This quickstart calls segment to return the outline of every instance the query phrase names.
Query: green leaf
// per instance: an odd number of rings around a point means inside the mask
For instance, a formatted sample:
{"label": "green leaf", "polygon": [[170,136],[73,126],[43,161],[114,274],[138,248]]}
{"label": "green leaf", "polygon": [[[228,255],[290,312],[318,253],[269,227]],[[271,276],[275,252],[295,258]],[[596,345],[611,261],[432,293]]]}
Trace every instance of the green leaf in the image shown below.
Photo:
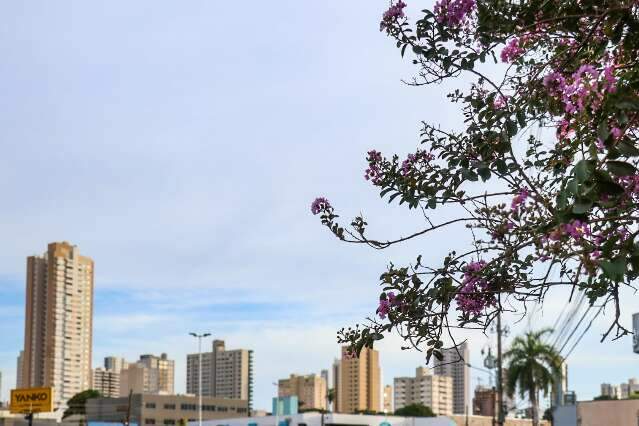
{"label": "green leaf", "polygon": [[598,129],[598,135],[601,140],[604,141],[608,138],[610,134],[608,126],[606,121],[603,121],[599,124]]}
{"label": "green leaf", "polygon": [[496,166],[498,172],[502,174],[506,174],[508,171],[508,167],[506,163],[503,159],[500,159],[495,162],[495,166]]}
{"label": "green leaf", "polygon": [[611,261],[602,261],[600,264],[605,276],[612,280],[617,281],[622,281],[624,277],[626,270],[626,258],[618,258]]}
{"label": "green leaf", "polygon": [[517,111],[516,116],[520,127],[523,128],[526,126],[526,119],[524,111],[520,109],[520,110]]}
{"label": "green leaf", "polygon": [[574,168],[574,173],[576,177],[578,182],[582,183],[589,179],[594,169],[594,166],[591,161],[587,160],[580,160]]}
{"label": "green leaf", "polygon": [[629,141],[625,139],[624,139],[616,145],[616,147],[619,151],[621,153],[627,156],[634,157],[639,156],[639,149],[638,149]]}
{"label": "green leaf", "polygon": [[588,212],[589,212],[592,207],[592,202],[588,200],[587,201],[583,201],[577,202],[574,204],[572,209],[573,213],[578,214],[584,214]]}
{"label": "green leaf", "polygon": [[435,209],[437,205],[437,202],[435,198],[430,198],[428,201],[428,207],[431,209]]}
{"label": "green leaf", "polygon": [[576,180],[575,179],[571,179],[567,184],[566,186],[566,190],[570,193],[574,195],[577,195],[578,191],[578,184]]}
{"label": "green leaf", "polygon": [[518,128],[516,122],[515,122],[511,120],[507,120],[506,122],[506,126],[508,133],[509,136],[515,136],[517,133]]}
{"label": "green leaf", "polygon": [[617,176],[626,176],[635,174],[637,172],[636,168],[632,165],[626,162],[620,161],[608,161],[606,164],[609,171],[613,174]]}

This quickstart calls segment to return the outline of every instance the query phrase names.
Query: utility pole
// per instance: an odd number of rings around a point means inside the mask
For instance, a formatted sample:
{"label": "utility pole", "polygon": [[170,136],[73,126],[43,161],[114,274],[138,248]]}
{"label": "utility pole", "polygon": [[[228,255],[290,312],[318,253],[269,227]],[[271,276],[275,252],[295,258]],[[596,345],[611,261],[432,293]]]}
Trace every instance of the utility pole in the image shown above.
{"label": "utility pole", "polygon": [[210,333],[197,334],[192,332],[191,331],[190,335],[198,339],[198,422],[199,426],[202,426],[202,350],[201,348],[202,338],[210,336]]}
{"label": "utility pole", "polygon": [[501,311],[499,311],[497,315],[497,376],[496,380],[497,386],[497,420],[496,424],[499,426],[503,426],[505,421],[503,398],[503,374],[502,351],[502,336]]}

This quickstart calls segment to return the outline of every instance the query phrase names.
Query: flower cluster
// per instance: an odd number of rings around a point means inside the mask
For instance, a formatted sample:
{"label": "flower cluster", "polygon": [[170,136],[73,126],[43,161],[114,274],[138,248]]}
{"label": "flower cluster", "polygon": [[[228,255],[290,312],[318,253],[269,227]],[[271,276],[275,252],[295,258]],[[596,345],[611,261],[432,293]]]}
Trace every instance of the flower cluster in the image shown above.
{"label": "flower cluster", "polygon": [[553,231],[547,236],[552,241],[557,241],[561,239],[565,236],[569,236],[577,240],[585,236],[590,235],[590,230],[587,223],[582,221],[578,219],[575,219],[570,222],[566,224],[561,224]]}
{"label": "flower cluster", "polygon": [[382,19],[380,23],[380,31],[390,28],[394,21],[405,16],[403,10],[407,4],[400,0],[395,4],[391,4],[388,10],[383,13]]}
{"label": "flower cluster", "polygon": [[520,190],[520,191],[513,199],[511,202],[511,210],[514,211],[518,211],[521,205],[522,206],[528,198],[530,194],[529,195],[529,191],[526,187]]}
{"label": "flower cluster", "polygon": [[639,174],[634,174],[636,175],[623,176],[619,178],[619,182],[623,187],[625,191],[626,196],[631,197],[639,197]]}
{"label": "flower cluster", "polygon": [[383,172],[381,171],[382,155],[381,153],[375,150],[372,150],[368,152],[367,160],[370,166],[366,169],[364,177],[367,180],[371,180],[374,185],[380,185],[383,177]]}
{"label": "flower cluster", "polygon": [[561,73],[554,71],[550,73],[543,78],[543,85],[548,89],[550,94],[559,98],[563,104],[565,113],[569,116],[583,112],[588,107],[597,110],[601,105],[603,98],[606,93],[614,93],[617,89],[617,82],[614,72],[614,65],[607,65],[601,74],[593,65],[587,64],[583,64],[568,78],[564,77]]}
{"label": "flower cluster", "polygon": [[496,302],[494,294],[489,292],[489,284],[487,280],[481,276],[481,272],[487,264],[483,260],[476,262],[471,262],[466,266],[461,287],[455,298],[459,309],[465,313],[478,315],[487,307],[495,305]]}
{"label": "flower cluster", "polygon": [[519,38],[513,38],[507,43],[505,48],[502,51],[500,55],[501,61],[507,63],[512,62],[521,56],[525,51],[521,46]]}
{"label": "flower cluster", "polygon": [[508,98],[506,96],[500,95],[496,97],[495,98],[493,102],[493,107],[496,109],[500,109],[504,108],[507,104],[507,102]]}
{"label": "flower cluster", "polygon": [[313,215],[316,215],[323,211],[325,211],[330,208],[331,208],[331,205],[327,199],[323,197],[318,197],[312,202],[311,207],[311,211]]}
{"label": "flower cluster", "polygon": [[476,5],[475,0],[438,0],[433,9],[437,22],[448,25],[450,27],[457,27],[467,22],[467,19],[469,15],[474,9]]}
{"label": "flower cluster", "polygon": [[401,174],[405,176],[409,174],[414,168],[416,164],[426,164],[433,160],[434,156],[428,152],[418,150],[415,154],[408,154],[407,158],[403,161],[400,170]]}
{"label": "flower cluster", "polygon": [[398,302],[397,298],[393,292],[389,292],[385,294],[385,297],[382,296],[379,301],[379,305],[377,309],[377,313],[381,319],[385,319],[389,313],[392,307],[398,306],[399,302]]}

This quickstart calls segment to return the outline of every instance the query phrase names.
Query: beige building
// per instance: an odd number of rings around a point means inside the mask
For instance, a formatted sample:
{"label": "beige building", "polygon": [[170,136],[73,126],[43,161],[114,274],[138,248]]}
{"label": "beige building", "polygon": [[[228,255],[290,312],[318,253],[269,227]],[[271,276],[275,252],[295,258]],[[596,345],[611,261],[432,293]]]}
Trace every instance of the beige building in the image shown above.
{"label": "beige building", "polygon": [[16,378],[16,389],[20,389],[24,387],[22,383],[23,362],[24,352],[25,351],[20,351],[20,353],[17,359]]}
{"label": "beige building", "polygon": [[174,361],[168,359],[167,355],[163,353],[160,357],[152,355],[142,355],[139,361],[135,363],[122,362],[122,368],[119,373],[120,377],[120,396],[127,396],[131,390],[133,393],[156,394],[170,395],[174,393]]}
{"label": "beige building", "polygon": [[417,367],[415,377],[399,377],[394,379],[394,401],[396,410],[404,407],[408,405],[419,403],[431,408],[435,414],[442,415],[453,415],[453,378],[446,376],[433,375],[429,368]]}
{"label": "beige building", "polygon": [[[253,351],[244,349],[226,350],[224,340],[214,340],[212,346],[212,352],[202,353],[202,396],[248,400],[249,409],[252,409],[253,371]],[[199,391],[198,386],[199,359],[198,354],[188,354],[187,359],[187,393],[197,395]]]}
{"label": "beige building", "polygon": [[443,358],[441,361],[435,360],[434,374],[441,376],[447,376],[452,378],[453,388],[453,414],[466,414],[466,408],[470,412],[469,402],[470,390],[470,371],[468,366],[469,354],[468,344],[464,342],[458,348],[443,349]]}
{"label": "beige building", "polygon": [[[131,398],[130,423],[136,423],[140,425],[167,425],[174,426],[186,422],[195,422],[198,417],[198,397],[181,395],[167,395],[133,394]],[[128,396],[118,398],[98,398],[88,400],[86,406],[87,418],[89,422],[117,422],[121,424],[125,419],[128,411]],[[220,398],[202,397],[202,420],[209,420],[242,417],[248,417],[248,402],[244,400],[235,400]]]}
{"label": "beige building", "polygon": [[369,411],[380,412],[381,408],[380,399],[381,395],[379,355],[378,351],[368,348],[363,348],[359,357],[351,357],[348,352],[348,347],[342,347],[342,356],[339,368],[339,387],[337,393],[339,399],[338,404],[338,412],[345,413],[354,413],[364,411]]}
{"label": "beige building", "polygon": [[393,388],[391,385],[387,385],[384,387],[383,394],[383,412],[387,414],[391,414],[394,412],[393,397]]}
{"label": "beige building", "polygon": [[129,363],[123,358],[114,356],[104,357],[104,368],[118,373],[122,370],[128,368]]}
{"label": "beige building", "polygon": [[115,398],[120,396],[120,373],[100,367],[93,370],[92,377],[92,383],[91,388],[98,391],[104,397]]}
{"label": "beige building", "polygon": [[302,376],[291,374],[289,378],[285,379],[280,379],[278,383],[278,397],[297,396],[298,398],[299,409],[303,410],[312,409],[319,409],[323,410],[327,409],[326,404],[327,383],[324,377],[314,374]]}
{"label": "beige building", "polygon": [[20,377],[21,387],[54,387],[54,406],[59,407],[78,392],[88,389],[91,383],[93,293],[94,277],[94,263],[90,258],[80,255],[78,248],[66,242],[49,244],[47,252],[41,256],[31,256],[27,258],[25,340]]}

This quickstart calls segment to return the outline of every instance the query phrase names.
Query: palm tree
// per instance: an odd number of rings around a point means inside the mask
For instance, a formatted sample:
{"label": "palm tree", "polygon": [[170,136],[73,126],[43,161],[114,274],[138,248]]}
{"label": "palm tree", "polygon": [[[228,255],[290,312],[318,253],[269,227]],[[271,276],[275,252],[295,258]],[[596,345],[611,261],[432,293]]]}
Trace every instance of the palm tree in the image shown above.
{"label": "palm tree", "polygon": [[543,390],[543,395],[546,396],[549,388],[561,373],[562,360],[555,348],[543,341],[543,336],[553,331],[547,328],[537,331],[530,331],[514,339],[510,348],[504,355],[504,359],[508,362],[506,380],[506,392],[512,397],[515,393],[516,388],[519,388],[519,394],[523,399],[527,393],[532,406],[533,426],[539,426],[539,392]]}

